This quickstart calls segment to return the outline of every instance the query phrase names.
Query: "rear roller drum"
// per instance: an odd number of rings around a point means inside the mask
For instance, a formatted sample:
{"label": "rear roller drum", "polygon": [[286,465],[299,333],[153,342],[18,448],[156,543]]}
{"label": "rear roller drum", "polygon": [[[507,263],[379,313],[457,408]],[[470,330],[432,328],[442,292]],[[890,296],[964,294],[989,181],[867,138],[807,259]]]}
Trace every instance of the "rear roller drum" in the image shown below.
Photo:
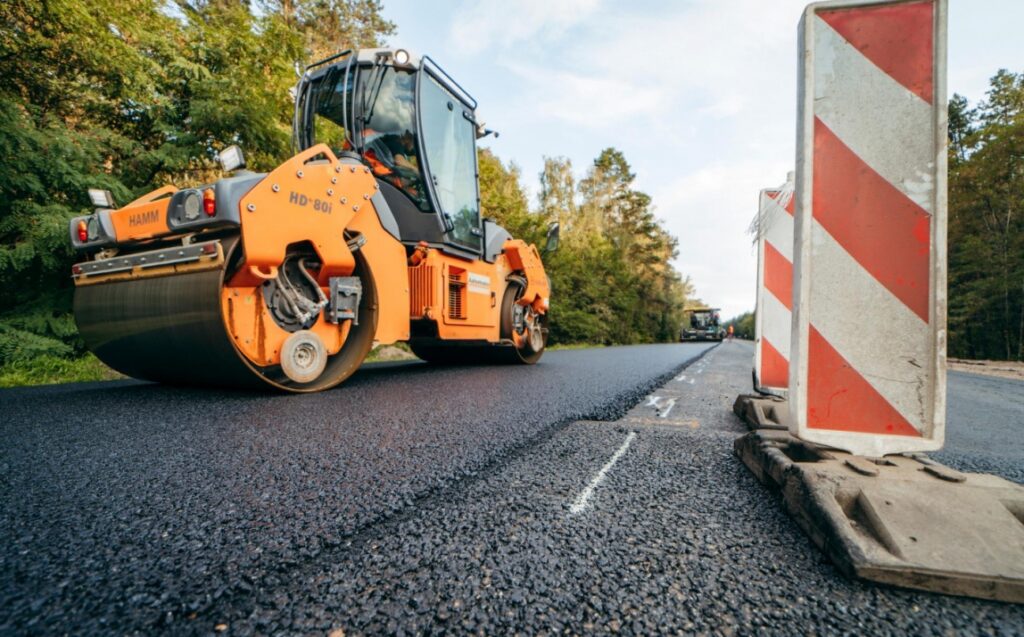
{"label": "rear roller drum", "polygon": [[358,310],[358,325],[352,325],[340,350],[329,357],[319,336],[305,329],[298,329],[286,339],[281,352],[281,365],[263,366],[255,364],[240,351],[228,330],[221,299],[221,291],[241,261],[241,249],[235,236],[222,241],[226,258],[219,268],[194,272],[78,286],[75,291],[74,314],[81,334],[90,349],[105,363],[119,372],[137,378],[170,384],[257,389],[268,386],[291,392],[313,392],[337,385],[357,370],[371,349],[377,323],[376,291],[373,279],[359,254],[355,273],[362,283],[362,294]]}

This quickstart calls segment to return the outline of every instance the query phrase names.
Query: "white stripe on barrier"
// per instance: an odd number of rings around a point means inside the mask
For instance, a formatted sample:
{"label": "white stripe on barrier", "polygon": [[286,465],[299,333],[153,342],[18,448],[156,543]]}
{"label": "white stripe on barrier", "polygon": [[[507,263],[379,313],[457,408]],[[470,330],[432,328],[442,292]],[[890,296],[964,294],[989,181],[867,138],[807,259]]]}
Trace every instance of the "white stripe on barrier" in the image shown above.
{"label": "white stripe on barrier", "polygon": [[885,179],[929,213],[933,212],[934,139],[920,132],[931,127],[934,117],[931,106],[872,63],[823,20],[816,16],[814,22],[816,54],[814,83],[815,91],[814,113],[859,157]]}
{"label": "white stripe on barrier", "polygon": [[764,231],[764,238],[769,243],[792,264],[793,257],[793,238],[794,228],[792,216],[783,208],[777,202],[774,198],[770,198],[766,205],[770,208],[768,214],[763,217],[767,221],[767,226]]}
{"label": "white stripe on barrier", "polygon": [[762,311],[764,312],[763,331],[762,336],[784,357],[788,360],[790,353],[791,331],[791,313],[769,290],[763,290]]}
{"label": "white stripe on barrier", "polygon": [[[932,356],[925,339],[915,336],[928,328],[920,318],[859,265],[816,221],[812,224],[812,249],[815,261],[814,279],[810,287],[810,306],[828,307],[828,321],[813,322],[814,327],[850,365],[918,431],[922,431],[925,423],[930,421],[933,398],[922,370],[928,366]],[[908,384],[918,385],[915,391],[907,391]]]}

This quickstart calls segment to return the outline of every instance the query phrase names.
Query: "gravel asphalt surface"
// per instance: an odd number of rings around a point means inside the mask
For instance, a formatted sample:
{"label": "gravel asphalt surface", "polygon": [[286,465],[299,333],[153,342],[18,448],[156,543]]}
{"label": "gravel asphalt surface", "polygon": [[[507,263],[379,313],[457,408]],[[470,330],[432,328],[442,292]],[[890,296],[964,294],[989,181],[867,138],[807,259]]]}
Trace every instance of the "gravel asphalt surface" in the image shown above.
{"label": "gravel asphalt surface", "polygon": [[[0,634],[209,634],[518,633],[929,634],[1023,634],[1024,607],[891,589],[845,580],[819,553],[784,512],[775,494],[760,486],[732,454],[732,440],[744,430],[729,409],[737,393],[749,391],[750,344],[735,341],[710,350],[702,344],[550,352],[535,368],[495,367],[430,369],[418,363],[373,365],[335,391],[311,396],[277,396],[176,389],[126,381],[0,391]],[[959,468],[992,471],[1024,483],[1024,383],[950,374],[950,436],[940,459]],[[666,382],[683,383],[688,398],[672,407],[685,425],[661,425],[645,411],[652,390]],[[682,382],[679,368],[706,352]]]}

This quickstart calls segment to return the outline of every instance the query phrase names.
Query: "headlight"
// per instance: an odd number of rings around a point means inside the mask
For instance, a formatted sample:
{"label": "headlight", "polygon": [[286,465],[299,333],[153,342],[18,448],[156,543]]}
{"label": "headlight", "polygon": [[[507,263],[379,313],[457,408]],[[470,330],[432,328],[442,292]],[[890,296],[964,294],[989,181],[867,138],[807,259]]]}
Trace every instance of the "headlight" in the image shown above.
{"label": "headlight", "polygon": [[97,216],[94,215],[89,218],[87,224],[87,240],[90,242],[94,241],[100,237],[100,223]]}
{"label": "headlight", "polygon": [[193,221],[199,218],[201,204],[199,195],[194,191],[187,193],[183,202],[183,216],[186,221]]}

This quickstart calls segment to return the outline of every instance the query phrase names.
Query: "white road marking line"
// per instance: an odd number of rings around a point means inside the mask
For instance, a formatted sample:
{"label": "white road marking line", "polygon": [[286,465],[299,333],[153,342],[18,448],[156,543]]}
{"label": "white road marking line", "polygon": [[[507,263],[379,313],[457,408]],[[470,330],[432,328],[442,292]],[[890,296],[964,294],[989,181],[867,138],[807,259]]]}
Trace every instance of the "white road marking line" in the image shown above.
{"label": "white road marking line", "polygon": [[[662,418],[666,418],[676,403],[675,398],[669,399],[663,405],[662,401],[662,397],[653,395],[648,397],[648,401],[645,405],[645,407],[650,407],[654,409],[658,417]],[[695,380],[691,379],[687,382],[693,384]]]}
{"label": "white road marking line", "polygon": [[658,415],[661,418],[667,418],[670,412],[673,408],[676,402],[675,399],[670,399],[664,409],[664,411],[659,412]]}
{"label": "white road marking line", "polygon": [[604,479],[607,473],[622,456],[626,451],[636,436],[636,432],[630,432],[623,443],[610,459],[599,471],[592,480],[576,499],[570,507],[569,511],[571,515],[575,515],[585,510],[589,505],[589,501],[592,496],[595,489]]}

